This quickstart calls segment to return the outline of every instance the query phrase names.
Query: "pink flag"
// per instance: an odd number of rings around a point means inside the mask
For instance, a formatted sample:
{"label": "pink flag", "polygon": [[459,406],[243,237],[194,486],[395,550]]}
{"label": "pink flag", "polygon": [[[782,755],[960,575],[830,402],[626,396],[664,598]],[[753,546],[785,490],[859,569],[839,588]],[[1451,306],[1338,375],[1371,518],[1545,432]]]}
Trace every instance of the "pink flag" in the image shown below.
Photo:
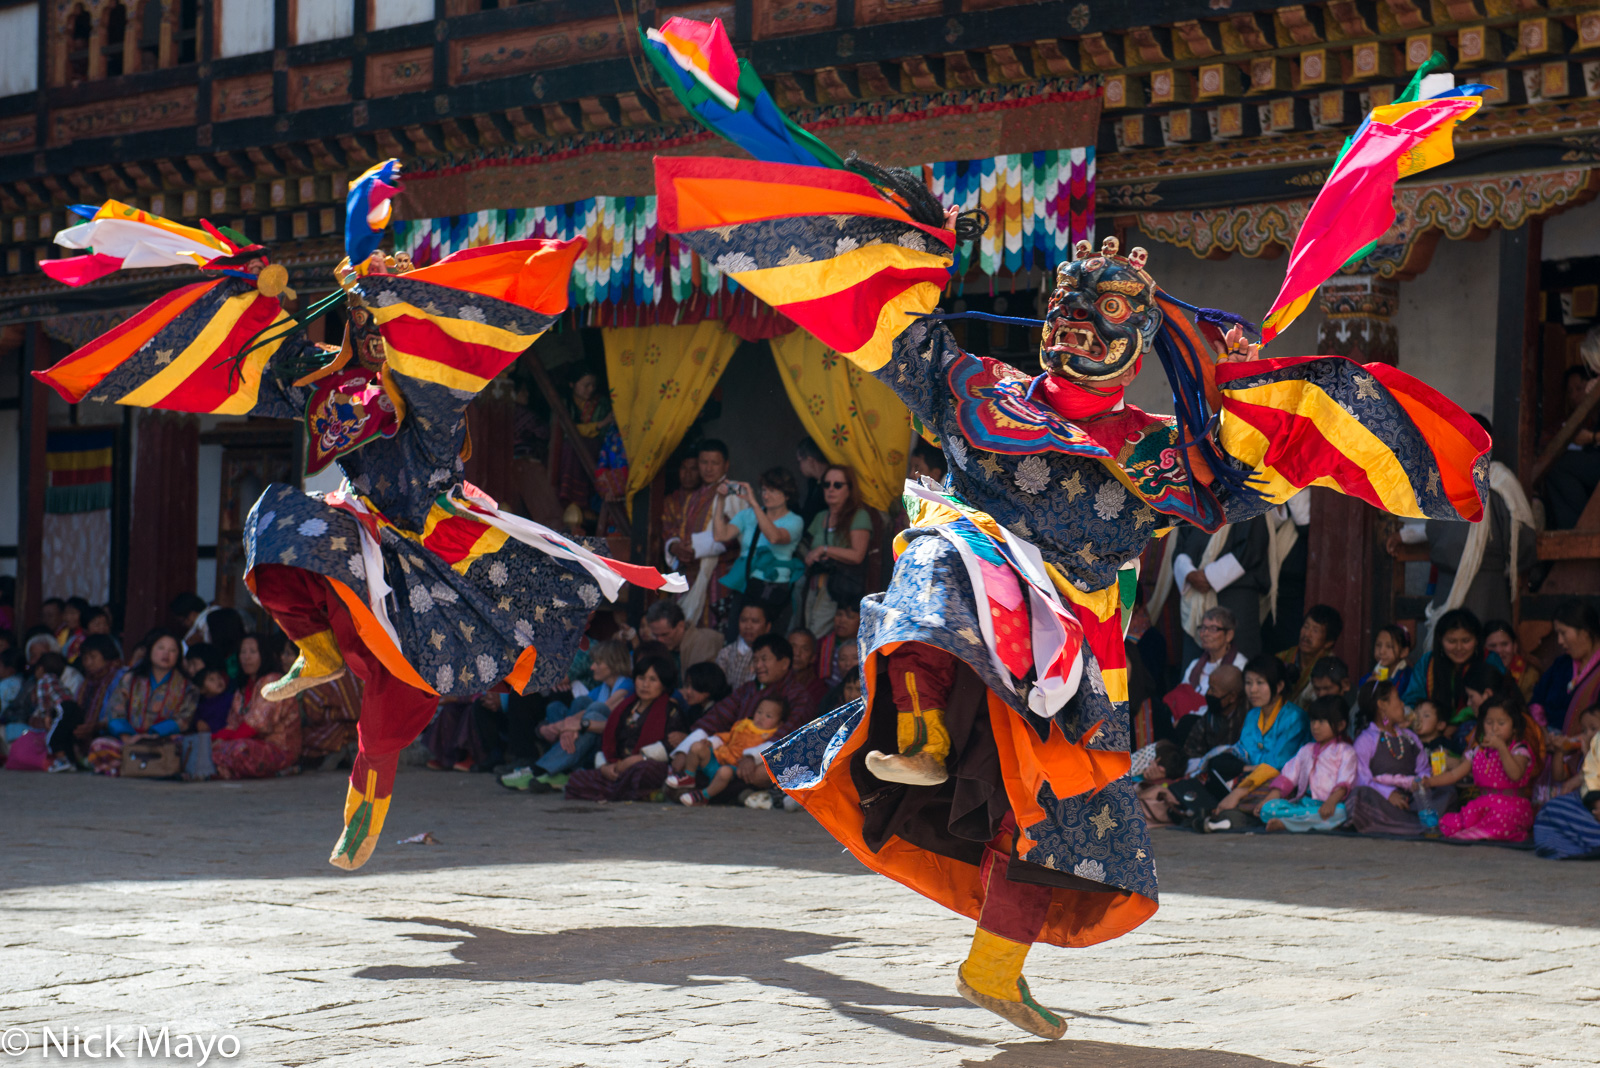
{"label": "pink flag", "polygon": [[115,272],[123,267],[123,259],[99,253],[91,253],[86,255],[59,259],[40,261],[40,267],[50,278],[71,286],[80,286]]}

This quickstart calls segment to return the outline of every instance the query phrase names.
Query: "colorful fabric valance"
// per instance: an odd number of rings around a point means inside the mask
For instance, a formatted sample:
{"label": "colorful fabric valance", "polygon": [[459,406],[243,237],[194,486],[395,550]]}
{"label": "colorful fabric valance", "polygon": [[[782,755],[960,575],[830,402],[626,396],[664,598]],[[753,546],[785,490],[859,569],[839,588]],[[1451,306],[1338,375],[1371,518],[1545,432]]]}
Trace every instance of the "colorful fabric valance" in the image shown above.
{"label": "colorful fabric valance", "polygon": [[[655,196],[596,196],[566,205],[486,210],[448,217],[395,222],[396,246],[421,266],[468,247],[524,238],[586,238],[588,247],[572,273],[571,304],[654,304],[668,298],[682,303],[700,292],[713,294],[738,290],[722,273],[658,229]],[[974,270],[991,277],[1036,269],[1050,270],[1070,259],[1075,240],[1093,237],[1095,149],[1075,148],[1004,155],[975,160],[931,164],[927,169],[937,196],[964,209],[981,208],[988,212],[992,223],[982,242],[962,247],[954,274],[961,278]]]}
{"label": "colorful fabric valance", "polygon": [[45,500],[46,514],[67,514],[110,509],[112,502],[112,469],[115,432],[109,429],[51,431],[48,437],[46,460],[48,479]]}

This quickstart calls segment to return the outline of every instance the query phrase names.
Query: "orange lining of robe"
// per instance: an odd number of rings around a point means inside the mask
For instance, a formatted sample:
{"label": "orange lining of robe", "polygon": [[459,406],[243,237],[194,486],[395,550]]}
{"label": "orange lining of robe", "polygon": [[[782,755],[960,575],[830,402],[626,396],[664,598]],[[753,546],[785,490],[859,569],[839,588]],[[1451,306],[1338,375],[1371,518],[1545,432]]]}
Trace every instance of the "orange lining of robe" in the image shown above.
{"label": "orange lining of robe", "polygon": [[[979,867],[936,854],[893,837],[875,854],[865,845],[859,795],[849,771],[850,757],[865,744],[869,714],[865,714],[825,774],[825,785],[790,792],[792,796],[864,865],[973,920],[977,921],[984,899]],[[1099,788],[1094,779],[1119,763],[1125,772],[1130,758],[1128,754],[1090,752],[1056,737],[1036,747],[1028,746],[1026,757],[1020,751],[1011,725],[1017,714],[991,693],[990,707],[1008,795],[1022,825],[1026,810],[1018,798],[1025,763],[1059,785],[1061,797]],[[1156,902],[1133,892],[1087,892],[1055,887],[1049,914],[1037,941],[1064,946],[1082,947],[1114,939],[1137,927],[1157,911]],[[874,651],[863,666],[863,676],[870,684],[864,696],[869,711],[872,706],[871,682],[877,677],[877,657],[893,652],[901,643],[891,643]],[[1033,824],[1044,817],[1033,796],[1025,801],[1038,814]],[[1002,730],[1012,744],[1002,744]]]}

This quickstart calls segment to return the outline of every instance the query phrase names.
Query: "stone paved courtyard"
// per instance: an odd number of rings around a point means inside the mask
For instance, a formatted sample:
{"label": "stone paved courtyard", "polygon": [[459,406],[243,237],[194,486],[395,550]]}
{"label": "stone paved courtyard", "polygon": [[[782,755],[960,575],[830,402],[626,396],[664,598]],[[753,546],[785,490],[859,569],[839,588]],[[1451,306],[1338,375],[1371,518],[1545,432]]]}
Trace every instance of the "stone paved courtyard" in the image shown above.
{"label": "stone paved courtyard", "polygon": [[[1279,1065],[1457,1068],[1593,1064],[1600,1059],[1600,865],[1550,863],[1511,849],[1316,837],[1155,835],[1164,906],[1154,919],[1121,941],[1087,950],[1037,949],[1027,969],[1037,997],[1074,1018],[1066,1040],[1036,1041],[957,998],[952,981],[972,925],[857,865],[805,815],[638,805],[594,806],[506,793],[487,776],[405,770],[379,853],[354,876],[327,866],[344,787],[335,774],[244,784],[181,785],[14,773],[0,775],[7,834],[0,874],[0,1028],[22,1028],[34,1044],[11,1063],[57,1063],[38,1048],[39,1031],[124,1034],[125,1063],[196,1063],[200,1055],[138,1061],[135,1030],[237,1038],[241,1052],[211,1064],[354,1066],[916,1065],[931,1068],[1268,1068]],[[439,844],[398,846],[397,838],[431,830]]]}

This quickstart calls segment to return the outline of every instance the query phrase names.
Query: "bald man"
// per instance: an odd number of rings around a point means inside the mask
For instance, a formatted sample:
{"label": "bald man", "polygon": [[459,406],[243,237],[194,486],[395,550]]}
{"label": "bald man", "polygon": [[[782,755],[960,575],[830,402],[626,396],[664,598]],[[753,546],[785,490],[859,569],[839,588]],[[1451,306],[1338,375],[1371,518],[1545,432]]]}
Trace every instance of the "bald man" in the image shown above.
{"label": "bald man", "polygon": [[1191,760],[1202,758],[1216,746],[1238,743],[1248,708],[1243,692],[1243,675],[1240,669],[1231,663],[1224,663],[1216,666],[1211,676],[1206,698],[1207,710],[1199,716],[1187,717],[1193,724],[1184,743],[1185,756]]}

